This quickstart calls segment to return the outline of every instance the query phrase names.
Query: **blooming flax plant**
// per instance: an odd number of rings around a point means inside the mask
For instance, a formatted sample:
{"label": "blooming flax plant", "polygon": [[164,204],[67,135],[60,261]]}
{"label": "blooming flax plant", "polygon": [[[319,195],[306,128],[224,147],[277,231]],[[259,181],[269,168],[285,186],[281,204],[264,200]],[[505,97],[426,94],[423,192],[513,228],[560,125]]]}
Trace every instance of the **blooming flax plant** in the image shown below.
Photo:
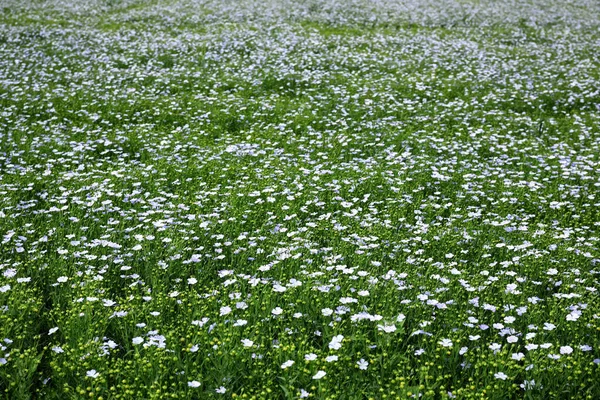
{"label": "blooming flax plant", "polygon": [[600,210],[600,11],[596,1],[314,0],[235,1],[135,0],[3,0],[0,15],[0,394],[6,399],[408,399],[600,398]]}

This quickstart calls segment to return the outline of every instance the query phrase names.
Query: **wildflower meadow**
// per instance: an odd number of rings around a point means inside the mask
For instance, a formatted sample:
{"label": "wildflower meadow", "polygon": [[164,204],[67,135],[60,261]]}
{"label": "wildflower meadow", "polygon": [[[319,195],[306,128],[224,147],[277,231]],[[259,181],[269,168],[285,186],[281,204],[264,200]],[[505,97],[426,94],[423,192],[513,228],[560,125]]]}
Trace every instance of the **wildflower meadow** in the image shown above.
{"label": "wildflower meadow", "polygon": [[133,399],[600,399],[600,4],[591,0],[0,0],[0,397],[6,399]]}

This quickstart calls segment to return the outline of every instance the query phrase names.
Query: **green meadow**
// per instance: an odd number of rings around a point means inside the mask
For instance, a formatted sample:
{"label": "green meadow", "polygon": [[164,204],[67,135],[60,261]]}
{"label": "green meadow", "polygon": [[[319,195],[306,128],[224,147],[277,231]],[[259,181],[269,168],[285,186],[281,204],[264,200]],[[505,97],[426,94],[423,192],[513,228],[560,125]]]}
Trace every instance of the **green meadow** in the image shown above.
{"label": "green meadow", "polygon": [[505,0],[0,0],[0,397],[6,399],[202,399],[600,399],[600,8],[596,0]]}

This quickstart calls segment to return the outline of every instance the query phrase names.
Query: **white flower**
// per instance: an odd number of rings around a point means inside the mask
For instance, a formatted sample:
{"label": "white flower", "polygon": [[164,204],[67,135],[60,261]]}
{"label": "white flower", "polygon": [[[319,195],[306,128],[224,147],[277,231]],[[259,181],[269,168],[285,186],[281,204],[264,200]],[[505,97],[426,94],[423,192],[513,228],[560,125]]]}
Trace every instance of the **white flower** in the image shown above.
{"label": "white flower", "polygon": [[68,277],[64,276],[60,276],[62,277],[57,278],[57,282],[62,283],[66,282],[68,281]]}
{"label": "white flower", "polygon": [[366,370],[367,369],[369,364],[368,361],[364,360],[365,359],[360,359],[357,363],[358,368],[362,370]]}
{"label": "white flower", "polygon": [[326,375],[326,372],[321,370],[320,369],[311,379],[318,380],[322,378]]}
{"label": "white flower", "polygon": [[425,350],[423,349],[419,349],[415,350],[414,354],[415,356],[419,356],[425,353]]}
{"label": "white flower", "polygon": [[540,345],[534,344],[528,344],[525,346],[526,350],[530,351],[535,350],[540,347],[538,346]]}
{"label": "white flower", "polygon": [[535,380],[529,380],[531,381],[525,380],[524,380],[523,384],[520,385],[521,388],[525,390],[527,390],[532,389],[535,385]]}
{"label": "white flower", "polygon": [[462,355],[464,355],[466,352],[467,354],[468,348],[469,347],[463,347],[459,350],[459,354]]}
{"label": "white flower", "polygon": [[567,355],[572,353],[573,352],[573,348],[572,347],[567,345],[568,346],[561,346],[560,349],[560,354]]}
{"label": "white flower", "polygon": [[188,387],[196,388],[201,386],[201,383],[197,381],[193,380],[195,381],[189,381],[188,383]]}
{"label": "white flower", "polygon": [[[193,278],[188,278],[187,282],[189,285],[193,285],[197,283],[198,282],[197,279],[192,277]],[[195,382],[197,381],[192,381]]]}
{"label": "white flower", "polygon": [[513,353],[511,356],[512,359],[515,360],[519,361],[523,359],[526,356],[522,353],[520,352],[518,353]]}
{"label": "white flower", "polygon": [[281,307],[276,307],[276,308],[271,311],[271,312],[274,316],[281,315],[283,313],[283,309],[279,308]]}
{"label": "white flower", "polygon": [[437,343],[443,347],[448,347],[446,348],[452,347],[453,343],[452,344],[452,340],[448,339],[443,339]]}
{"label": "white flower", "polygon": [[48,333],[48,335],[52,335],[53,334],[60,329],[57,327],[53,327],[55,328],[51,328]]}
{"label": "white flower", "polygon": [[546,330],[550,331],[555,329],[556,327],[557,326],[551,323],[544,323],[544,325],[543,329]]}
{"label": "white flower", "polygon": [[220,307],[220,316],[224,316],[230,314],[232,310],[231,307],[227,306],[222,306],[224,307]]}
{"label": "white flower", "polygon": [[338,336],[334,336],[329,344],[329,348],[333,350],[337,350],[341,348],[344,337],[343,335],[336,335]]}
{"label": "white flower", "polygon": [[573,310],[571,313],[566,316],[566,320],[569,321],[574,321],[578,320],[581,315],[582,314],[580,310]]}
{"label": "white flower", "polygon": [[510,343],[516,343],[518,341],[518,337],[513,335],[507,337],[507,342]]}
{"label": "white flower", "polygon": [[331,356],[327,356],[325,359],[326,362],[333,362],[338,361],[339,357],[336,355],[329,355]]}
{"label": "white flower", "polygon": [[333,314],[333,310],[329,308],[324,308],[326,309],[322,309],[321,311],[324,316],[329,316]]}
{"label": "white flower", "polygon": [[304,358],[308,361],[312,361],[316,360],[318,356],[317,355],[313,353],[308,353],[310,354],[306,354]]}
{"label": "white flower", "polygon": [[377,326],[379,331],[383,331],[387,333],[391,333],[395,332],[397,328],[396,327],[394,324],[389,325],[385,324],[387,325],[379,325]]}
{"label": "white flower", "polygon": [[300,396],[298,397],[303,398],[308,398],[310,395],[310,393],[303,389],[300,390]]}
{"label": "white flower", "polygon": [[254,343],[252,340],[246,339],[242,339],[241,341],[244,347],[252,347]]}
{"label": "white flower", "polygon": [[295,362],[296,361],[291,360],[287,360],[289,361],[284,362],[281,366],[282,369],[286,369],[292,366]]}
{"label": "white flower", "polygon": [[143,343],[144,339],[141,337],[136,337],[132,339],[132,343],[135,345]]}
{"label": "white flower", "polygon": [[215,388],[216,393],[222,394],[226,393],[226,388],[222,386],[220,387],[216,389]]}
{"label": "white flower", "polygon": [[279,284],[275,284],[273,287],[273,291],[275,292],[282,293],[286,291],[287,289],[286,287]]}
{"label": "white flower", "polygon": [[495,378],[503,380],[506,380],[508,377],[505,373],[501,372],[497,372],[499,373],[495,373],[494,376]]}
{"label": "white flower", "polygon": [[87,371],[86,374],[87,377],[94,378],[94,379],[98,377],[100,374],[94,369]]}

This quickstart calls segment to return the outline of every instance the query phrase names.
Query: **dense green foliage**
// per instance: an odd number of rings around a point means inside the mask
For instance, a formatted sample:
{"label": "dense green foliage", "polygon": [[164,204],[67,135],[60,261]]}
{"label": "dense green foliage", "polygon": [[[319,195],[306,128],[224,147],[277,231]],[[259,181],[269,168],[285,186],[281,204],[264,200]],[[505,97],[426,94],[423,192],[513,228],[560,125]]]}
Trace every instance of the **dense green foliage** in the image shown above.
{"label": "dense green foliage", "polygon": [[277,1],[3,0],[0,7],[0,392],[7,399],[298,399],[446,399],[578,399],[600,399],[600,65],[600,10],[596,1],[342,0]]}

